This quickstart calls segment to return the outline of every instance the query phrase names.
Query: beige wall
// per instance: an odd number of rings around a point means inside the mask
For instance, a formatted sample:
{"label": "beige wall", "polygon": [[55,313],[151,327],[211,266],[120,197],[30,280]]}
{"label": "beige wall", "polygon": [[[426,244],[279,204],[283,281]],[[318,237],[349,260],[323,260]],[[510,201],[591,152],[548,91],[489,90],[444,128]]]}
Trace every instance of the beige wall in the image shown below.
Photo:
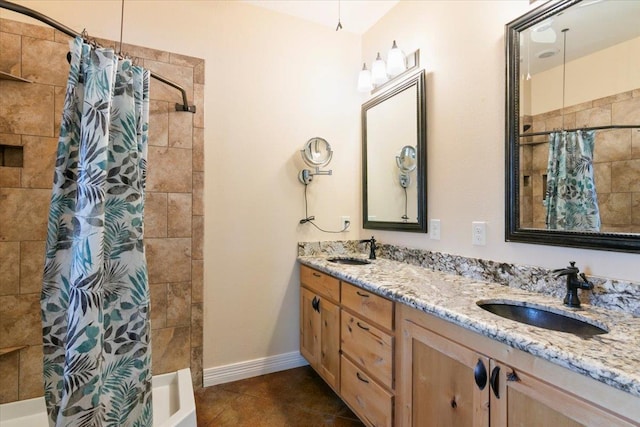
{"label": "beige wall", "polygon": [[[441,241],[430,240],[427,235],[379,231],[375,233],[381,241],[479,258],[556,268],[567,265],[569,260],[575,260],[578,266],[592,275],[637,281],[640,277],[637,266],[637,255],[504,242],[504,110],[505,70],[504,25],[537,5],[529,5],[528,1],[402,1],[363,36],[363,61],[370,63],[378,50],[386,52],[395,38],[402,49],[408,52],[420,47],[421,63],[427,71],[428,177],[428,217],[441,219]],[[471,245],[471,221],[487,221],[487,245],[483,247]]]}
{"label": "beige wall", "polygon": [[[126,2],[124,40],[140,45],[204,58],[207,63],[205,101],[205,197],[206,217],[204,255],[205,274],[204,367],[209,368],[298,350],[298,288],[296,258],[296,241],[358,238],[372,233],[360,228],[360,104],[367,99],[354,90],[361,57],[369,63],[378,49],[386,53],[394,37],[406,52],[420,47],[422,62],[427,70],[429,183],[429,217],[442,220],[442,241],[432,241],[424,234],[375,231],[375,237],[384,242],[484,258],[556,268],[574,260],[591,274],[638,281],[637,255],[504,243],[504,24],[530,9],[528,0],[504,2],[402,1],[363,38],[236,2],[192,1]],[[86,28],[96,36],[119,38],[120,1],[21,1],[28,6],[41,11],[76,29]],[[298,151],[311,136],[324,136],[335,150],[332,177],[320,176],[309,186],[310,211],[323,227],[338,228],[340,215],[350,215],[354,230],[340,235],[325,235],[297,222],[304,216],[303,187],[295,179],[301,164]],[[474,219],[488,221],[487,247],[471,246],[471,223]]]}

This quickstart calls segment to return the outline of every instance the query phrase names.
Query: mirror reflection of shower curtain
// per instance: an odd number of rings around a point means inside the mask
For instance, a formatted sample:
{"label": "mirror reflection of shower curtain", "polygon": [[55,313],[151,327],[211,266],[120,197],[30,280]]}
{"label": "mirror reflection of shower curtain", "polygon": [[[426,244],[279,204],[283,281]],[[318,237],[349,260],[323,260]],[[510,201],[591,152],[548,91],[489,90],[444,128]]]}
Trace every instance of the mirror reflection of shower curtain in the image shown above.
{"label": "mirror reflection of shower curtain", "polygon": [[599,231],[601,224],[594,178],[593,161],[595,131],[580,131],[568,132],[552,132],[549,137],[549,158],[548,162],[546,195],[544,203],[547,211],[546,218],[547,229],[574,231]]}

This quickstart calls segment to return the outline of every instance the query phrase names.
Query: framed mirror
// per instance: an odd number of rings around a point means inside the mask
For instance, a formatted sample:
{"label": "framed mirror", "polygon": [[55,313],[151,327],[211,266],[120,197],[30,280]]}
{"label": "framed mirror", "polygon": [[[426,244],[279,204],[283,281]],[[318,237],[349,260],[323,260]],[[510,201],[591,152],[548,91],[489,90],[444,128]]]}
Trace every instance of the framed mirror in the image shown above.
{"label": "framed mirror", "polygon": [[425,74],[423,69],[362,105],[363,189],[363,227],[367,229],[376,229],[421,232],[427,232],[426,209],[426,112]]}
{"label": "framed mirror", "polygon": [[619,0],[562,0],[548,2],[506,25],[506,176],[505,241],[640,253],[640,24],[640,2]]}

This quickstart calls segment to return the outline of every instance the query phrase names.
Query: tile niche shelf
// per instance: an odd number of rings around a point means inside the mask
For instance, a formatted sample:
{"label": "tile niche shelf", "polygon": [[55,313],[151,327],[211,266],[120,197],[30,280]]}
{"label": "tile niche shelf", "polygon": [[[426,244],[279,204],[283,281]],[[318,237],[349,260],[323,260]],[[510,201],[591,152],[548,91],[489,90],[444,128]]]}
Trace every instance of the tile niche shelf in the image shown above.
{"label": "tile niche shelf", "polygon": [[26,346],[17,346],[4,348],[0,348],[0,356],[4,356],[6,354],[13,353],[28,347],[28,346],[24,345]]}
{"label": "tile niche shelf", "polygon": [[22,82],[27,83],[32,83],[31,81],[2,71],[0,71],[0,80],[6,80]]}

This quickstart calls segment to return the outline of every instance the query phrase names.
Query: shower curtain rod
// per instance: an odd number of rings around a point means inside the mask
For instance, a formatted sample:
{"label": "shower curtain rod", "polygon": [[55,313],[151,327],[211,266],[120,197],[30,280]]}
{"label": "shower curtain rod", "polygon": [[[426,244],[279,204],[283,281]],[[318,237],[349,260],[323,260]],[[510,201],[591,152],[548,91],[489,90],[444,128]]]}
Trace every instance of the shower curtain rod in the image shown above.
{"label": "shower curtain rod", "polygon": [[[9,10],[30,17],[48,25],[72,37],[80,37],[84,39],[83,35],[78,33],[62,24],[49,17],[29,8],[4,0],[0,0],[0,8]],[[183,104],[176,103],[175,106],[176,111],[183,111],[193,113],[197,112],[195,105],[189,105],[185,89],[178,84],[158,74],[150,72],[151,77],[180,91],[182,95]],[[123,57],[120,53],[118,56]]]}
{"label": "shower curtain rod", "polygon": [[603,130],[614,129],[627,129],[640,128],[640,124],[636,125],[610,125],[602,126],[588,127],[569,129],[558,129],[550,131],[545,131],[529,133],[524,133],[517,135],[520,137],[537,136],[544,135],[548,135],[555,132],[562,131],[570,132],[577,131]]}

